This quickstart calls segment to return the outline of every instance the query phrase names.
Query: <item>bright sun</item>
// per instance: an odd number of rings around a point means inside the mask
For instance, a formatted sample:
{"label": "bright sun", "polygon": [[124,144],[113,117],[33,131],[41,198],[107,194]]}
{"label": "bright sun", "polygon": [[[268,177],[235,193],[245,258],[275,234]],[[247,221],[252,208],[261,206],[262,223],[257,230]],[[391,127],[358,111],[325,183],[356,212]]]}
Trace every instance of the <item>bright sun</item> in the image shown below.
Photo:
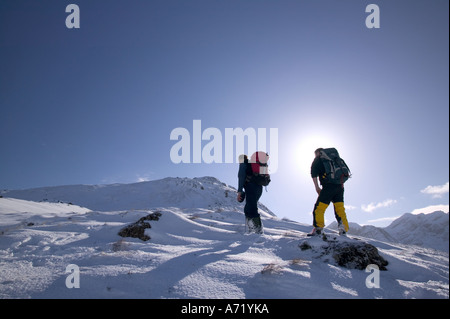
{"label": "bright sun", "polygon": [[334,147],[333,141],[325,136],[315,135],[309,135],[311,136],[306,136],[298,141],[295,145],[294,150],[295,161],[299,167],[298,168],[302,174],[309,174],[312,161],[314,160],[314,151],[318,148],[322,147],[325,148],[330,147]]}

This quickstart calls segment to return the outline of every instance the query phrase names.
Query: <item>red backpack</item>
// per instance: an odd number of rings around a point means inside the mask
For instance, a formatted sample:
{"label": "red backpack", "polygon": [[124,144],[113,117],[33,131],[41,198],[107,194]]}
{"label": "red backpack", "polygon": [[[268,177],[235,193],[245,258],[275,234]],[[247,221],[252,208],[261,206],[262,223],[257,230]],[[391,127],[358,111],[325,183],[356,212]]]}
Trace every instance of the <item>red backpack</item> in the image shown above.
{"label": "red backpack", "polygon": [[258,185],[267,186],[271,181],[269,172],[268,171],[268,165],[267,163],[269,159],[269,155],[267,153],[260,151],[256,151],[251,157],[248,161],[251,167],[251,173],[247,177],[247,181],[252,182]]}

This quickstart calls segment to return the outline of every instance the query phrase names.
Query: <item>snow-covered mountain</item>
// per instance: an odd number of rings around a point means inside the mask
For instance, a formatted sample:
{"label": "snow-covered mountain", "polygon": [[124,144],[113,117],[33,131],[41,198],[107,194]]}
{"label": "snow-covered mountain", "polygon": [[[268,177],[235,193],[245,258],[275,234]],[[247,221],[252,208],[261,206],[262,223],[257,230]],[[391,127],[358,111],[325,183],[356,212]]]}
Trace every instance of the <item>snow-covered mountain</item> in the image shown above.
{"label": "snow-covered mountain", "polygon": [[[156,207],[201,208],[211,209],[215,207],[240,209],[244,206],[236,201],[236,189],[224,183],[213,177],[189,178],[173,178],[169,177],[159,180],[127,184],[93,185],[74,185],[36,188],[23,190],[2,190],[0,194],[6,197],[28,200],[38,202],[61,202],[74,204],[94,210],[100,211],[123,210],[141,210]],[[274,215],[268,208],[260,203],[260,208],[263,214]]]}
{"label": "snow-covered mountain", "polygon": [[[435,250],[368,239],[342,239],[375,246],[383,258],[388,261],[387,270],[379,273],[379,287],[368,287],[367,282],[370,273],[363,270],[342,267],[335,260],[335,252],[320,239],[309,239],[306,235],[312,226],[278,218],[264,206],[260,207],[265,233],[261,235],[245,233],[243,205],[236,202],[235,189],[213,178],[208,177],[196,179],[170,178],[158,181],[124,185],[84,186],[66,186],[17,191],[3,191],[0,201],[0,298],[270,298],[449,298],[448,254]],[[119,236],[124,228],[141,221],[148,223],[144,230],[148,240]],[[75,284],[78,275],[79,289]]]}
{"label": "snow-covered mountain", "polygon": [[[366,225],[362,226],[355,223],[349,223],[350,228],[349,234],[352,235],[375,239],[381,241],[411,245],[415,245],[428,248],[432,248],[449,253],[449,214],[441,211],[437,211],[429,214],[413,214],[407,213],[396,219],[388,227],[377,227],[370,225]],[[335,221],[327,227],[336,231],[337,224]]]}
{"label": "snow-covered mountain", "polygon": [[429,214],[418,214],[414,215],[409,213],[403,215],[391,223],[385,230],[393,236],[400,243],[412,245],[418,245],[424,247],[429,247],[449,252],[449,214],[441,211],[437,211]]}
{"label": "snow-covered mountain", "polygon": [[[356,223],[349,222],[349,234],[351,235],[358,236],[375,239],[377,240],[391,242],[396,242],[395,238],[393,237],[386,231],[382,228],[370,225],[366,225],[362,226]],[[337,230],[337,222],[333,221],[327,228]]]}

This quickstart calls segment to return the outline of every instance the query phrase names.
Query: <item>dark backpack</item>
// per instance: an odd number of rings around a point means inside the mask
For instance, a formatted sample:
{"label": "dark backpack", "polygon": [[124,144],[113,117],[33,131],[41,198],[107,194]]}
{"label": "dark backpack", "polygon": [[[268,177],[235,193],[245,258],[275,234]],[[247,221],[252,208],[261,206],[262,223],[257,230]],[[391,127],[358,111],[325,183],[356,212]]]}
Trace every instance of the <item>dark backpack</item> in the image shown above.
{"label": "dark backpack", "polygon": [[335,184],[343,184],[351,177],[351,173],[349,168],[343,159],[339,155],[338,151],[334,148],[321,149],[319,157],[320,157],[325,168],[325,172],[324,181]]}
{"label": "dark backpack", "polygon": [[269,157],[267,153],[259,151],[254,153],[248,161],[247,168],[247,177],[246,181],[254,183],[258,185],[266,186],[271,182],[270,175],[268,172],[268,166],[267,162]]}

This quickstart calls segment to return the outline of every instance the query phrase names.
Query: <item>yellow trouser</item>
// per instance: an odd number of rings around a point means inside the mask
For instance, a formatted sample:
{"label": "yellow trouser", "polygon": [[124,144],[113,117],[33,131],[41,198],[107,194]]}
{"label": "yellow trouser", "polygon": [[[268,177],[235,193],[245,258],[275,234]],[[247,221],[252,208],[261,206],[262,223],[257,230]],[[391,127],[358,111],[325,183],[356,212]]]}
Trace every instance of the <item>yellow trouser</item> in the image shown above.
{"label": "yellow trouser", "polygon": [[343,202],[336,202],[338,203],[334,203],[335,216],[337,221],[341,221],[345,228],[345,231],[348,232],[349,228],[349,227]]}
{"label": "yellow trouser", "polygon": [[[314,209],[313,216],[314,220],[313,223],[314,227],[318,227],[323,228],[325,227],[325,223],[324,218],[325,211],[329,205],[321,202],[317,203]],[[334,203],[335,216],[337,221],[342,223],[344,225],[346,233],[348,231],[349,227],[345,211],[344,204],[343,202]]]}
{"label": "yellow trouser", "polygon": [[316,204],[313,214],[314,221],[313,222],[314,227],[318,227],[323,228],[325,227],[325,223],[324,218],[325,211],[329,205],[326,204],[321,202],[318,202],[318,204]]}

